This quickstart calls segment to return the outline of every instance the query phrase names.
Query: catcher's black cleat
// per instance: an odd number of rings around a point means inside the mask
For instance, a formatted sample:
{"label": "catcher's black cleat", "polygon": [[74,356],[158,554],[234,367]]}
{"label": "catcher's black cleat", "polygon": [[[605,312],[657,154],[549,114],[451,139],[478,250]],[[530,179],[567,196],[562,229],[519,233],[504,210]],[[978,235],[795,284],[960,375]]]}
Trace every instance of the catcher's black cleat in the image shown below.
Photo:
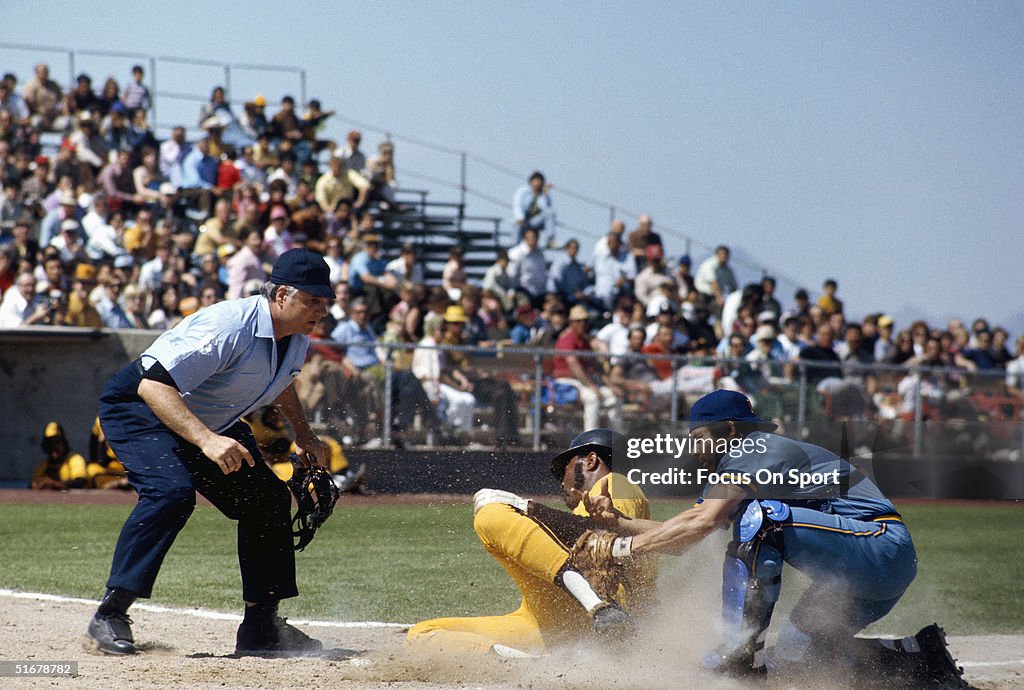
{"label": "catcher's black cleat", "polygon": [[131,655],[138,651],[135,645],[131,628],[132,621],[126,613],[115,613],[105,614],[96,613],[88,625],[87,635],[102,653],[114,655]]}
{"label": "catcher's black cleat", "polygon": [[600,635],[612,637],[620,635],[634,634],[636,627],[635,620],[614,603],[605,603],[592,612],[592,623],[594,632]]}
{"label": "catcher's black cleat", "polygon": [[319,640],[313,639],[297,628],[287,623],[285,618],[275,617],[270,625],[261,621],[251,622],[244,621],[237,630],[235,654],[239,656],[257,656],[282,657],[301,656],[318,652],[322,649],[322,644]]}
{"label": "catcher's black cleat", "polygon": [[920,681],[920,687],[939,688],[951,690],[971,687],[963,680],[963,669],[957,665],[955,660],[950,653],[946,643],[944,630],[935,623],[922,629],[914,636],[920,648],[919,657],[914,673],[915,681]]}

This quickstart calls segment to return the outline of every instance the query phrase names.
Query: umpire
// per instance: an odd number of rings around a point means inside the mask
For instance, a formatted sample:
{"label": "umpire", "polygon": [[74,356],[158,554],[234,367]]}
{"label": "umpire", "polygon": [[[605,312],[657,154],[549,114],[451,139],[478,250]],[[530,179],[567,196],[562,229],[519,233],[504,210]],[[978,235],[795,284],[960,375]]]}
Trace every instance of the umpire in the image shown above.
{"label": "umpire", "polygon": [[197,312],[158,338],[140,358],[113,375],[101,397],[99,411],[101,426],[139,498],[118,539],[105,595],[88,628],[88,635],[104,653],[123,655],[137,652],[127,611],[136,598],[148,598],[164,558],[194,509],[197,490],[237,525],[237,540],[245,613],[236,638],[237,655],[290,655],[319,650],[322,645],[276,615],[279,600],[297,596],[289,490],[263,462],[255,440],[242,416],[270,404],[276,405],[294,426],[298,454],[310,454],[318,465],[324,462],[324,446],[311,429],[292,384],[305,359],[310,334],[327,312],[327,301],[333,298],[328,266],[320,255],[302,248],[282,253],[260,295],[216,304]]}

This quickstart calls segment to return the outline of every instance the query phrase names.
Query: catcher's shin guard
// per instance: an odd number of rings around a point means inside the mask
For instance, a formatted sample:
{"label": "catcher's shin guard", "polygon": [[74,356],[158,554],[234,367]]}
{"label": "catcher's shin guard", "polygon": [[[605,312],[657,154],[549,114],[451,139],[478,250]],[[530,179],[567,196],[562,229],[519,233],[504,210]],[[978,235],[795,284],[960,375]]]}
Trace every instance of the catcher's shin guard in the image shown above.
{"label": "catcher's shin guard", "polygon": [[723,567],[723,625],[724,639],[721,647],[704,658],[705,667],[728,673],[740,674],[761,673],[766,670],[764,654],[765,639],[775,605],[779,598],[783,560],[782,524],[789,518],[790,510],[786,504],[775,501],[751,501],[737,524],[734,540],[728,546]]}

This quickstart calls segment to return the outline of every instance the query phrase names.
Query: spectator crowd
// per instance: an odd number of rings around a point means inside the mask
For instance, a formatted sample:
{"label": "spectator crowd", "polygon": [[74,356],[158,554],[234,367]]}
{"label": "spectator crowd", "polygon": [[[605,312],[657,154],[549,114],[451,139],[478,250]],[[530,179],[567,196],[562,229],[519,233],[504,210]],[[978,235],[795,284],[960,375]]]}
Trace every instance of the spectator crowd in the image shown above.
{"label": "spectator crowd", "polygon": [[[461,438],[480,422],[479,409],[492,410],[490,425],[499,446],[519,443],[520,409],[514,385],[462,351],[426,349],[397,354],[388,368],[379,342],[432,345],[549,347],[561,351],[550,361],[548,400],[580,403],[586,428],[623,425],[623,404],[667,405],[673,389],[685,396],[727,386],[748,393],[769,417],[782,418],[787,385],[803,379],[827,400],[840,400],[855,413],[903,416],[918,395],[940,408],[974,371],[1003,369],[1007,395],[1024,385],[1024,335],[1011,344],[1006,330],[977,318],[968,329],[957,319],[941,327],[918,320],[904,327],[882,312],[851,319],[844,307],[836,281],[828,279],[816,301],[802,288],[788,300],[770,277],[740,286],[724,245],[695,267],[691,255],[675,253],[645,214],[630,231],[620,219],[590,248],[591,263],[582,262],[578,238],[557,245],[551,186],[538,171],[512,197],[516,244],[500,251],[479,282],[468,277],[461,247],[452,248],[438,285],[427,285],[416,245],[395,243],[381,234],[381,218],[409,211],[397,201],[393,143],[383,140],[369,157],[354,129],[342,143],[323,138],[324,122],[332,115],[314,98],[300,112],[292,96],[284,96],[271,116],[266,98],[257,94],[237,112],[218,86],[198,115],[191,140],[182,126],[160,142],[147,121],[151,97],[142,67],[136,65],[123,88],[111,77],[97,90],[87,73],[65,88],[51,79],[47,65],[40,63],[24,86],[9,72],[0,81],[0,329],[43,325],[168,330],[186,316],[215,302],[257,294],[278,254],[297,246],[321,251],[331,269],[336,298],[299,381],[303,402],[317,413],[350,425],[358,442],[372,439],[367,423],[379,410],[386,376],[398,401],[393,417],[399,434],[419,424],[438,438]],[[888,387],[868,367],[878,364],[918,366]],[[689,365],[676,368],[666,355],[691,355]],[[60,140],[53,153],[43,150],[47,132]]]}

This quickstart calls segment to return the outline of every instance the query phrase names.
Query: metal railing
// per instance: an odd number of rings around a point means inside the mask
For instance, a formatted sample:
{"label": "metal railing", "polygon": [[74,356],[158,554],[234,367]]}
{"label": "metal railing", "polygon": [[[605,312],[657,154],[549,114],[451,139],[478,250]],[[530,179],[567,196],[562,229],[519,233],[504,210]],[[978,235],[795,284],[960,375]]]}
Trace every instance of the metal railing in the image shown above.
{"label": "metal railing", "polygon": [[[480,376],[503,379],[514,385],[529,435],[529,446],[538,451],[549,441],[557,445],[582,430],[579,426],[561,427],[547,423],[553,418],[575,420],[580,402],[562,403],[555,399],[551,365],[555,358],[569,356],[600,361],[605,372],[614,364],[640,360],[669,363],[669,377],[653,380],[649,394],[637,394],[636,387],[617,397],[627,408],[627,423],[632,427],[658,424],[677,432],[688,413],[688,408],[698,397],[720,387],[738,388],[752,399],[759,414],[778,422],[789,435],[812,440],[840,422],[861,423],[886,436],[881,444],[886,451],[913,457],[965,451],[1008,461],[1024,459],[1024,426],[1021,413],[1024,395],[1004,383],[1004,370],[970,372],[959,368],[818,362],[805,360],[752,362],[744,359],[632,353],[616,355],[606,353],[523,347],[432,346],[382,342],[375,344],[384,372],[381,424],[376,433],[384,446],[391,446],[391,418],[395,392],[391,384],[394,372],[408,368],[408,358],[418,349],[465,353]],[[319,345],[345,350],[345,345],[318,340]]]}

